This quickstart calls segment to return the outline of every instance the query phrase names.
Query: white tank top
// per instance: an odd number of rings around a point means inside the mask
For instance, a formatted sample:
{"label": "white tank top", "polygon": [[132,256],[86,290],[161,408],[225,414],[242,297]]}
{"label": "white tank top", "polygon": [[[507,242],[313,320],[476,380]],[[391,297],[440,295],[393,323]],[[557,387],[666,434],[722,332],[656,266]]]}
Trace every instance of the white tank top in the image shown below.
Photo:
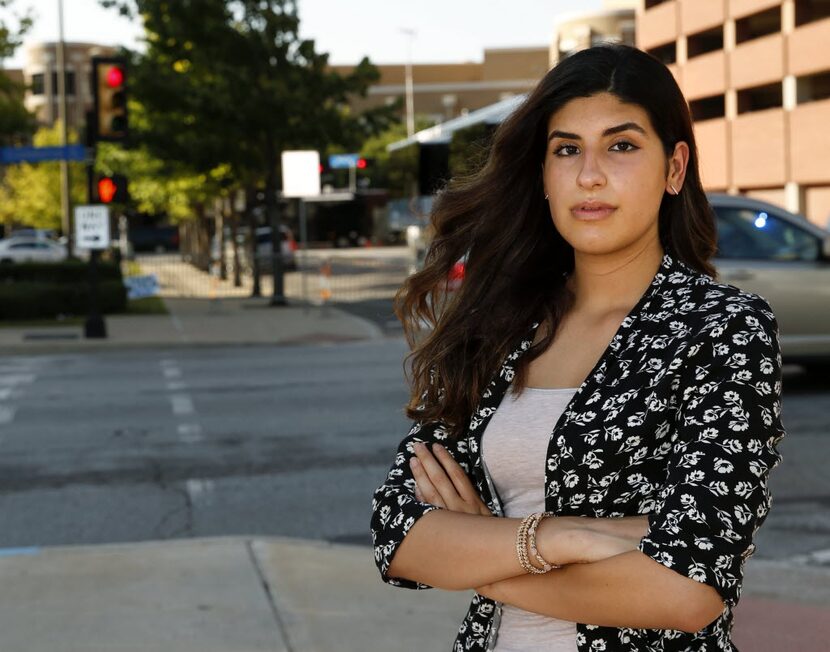
{"label": "white tank top", "polygon": [[[578,388],[553,389],[526,388],[520,397],[513,397],[511,385],[489,422],[482,436],[482,455],[501,500],[506,517],[523,517],[533,512],[544,511],[545,472],[548,444],[555,424]],[[495,648],[496,652],[576,652],[576,623],[562,620],[526,611],[504,603]]]}

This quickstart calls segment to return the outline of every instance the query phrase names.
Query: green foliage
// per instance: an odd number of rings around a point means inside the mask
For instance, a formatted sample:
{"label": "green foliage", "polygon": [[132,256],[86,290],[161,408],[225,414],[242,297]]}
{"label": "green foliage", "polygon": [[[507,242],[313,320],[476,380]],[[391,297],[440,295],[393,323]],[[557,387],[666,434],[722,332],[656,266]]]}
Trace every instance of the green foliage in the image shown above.
{"label": "green foliage", "polygon": [[[28,283],[10,283],[0,284],[0,320],[23,320],[58,317],[60,315],[86,315],[89,311],[89,288],[84,284],[52,283]],[[103,314],[125,312],[127,305],[127,291],[121,281],[108,280],[99,283],[98,290],[99,308]]]}
{"label": "green foliage", "polygon": [[[24,86],[13,81],[0,68],[0,146],[12,145],[26,139],[34,131],[35,125],[34,116],[27,111],[23,104]],[[12,26],[5,20],[0,20],[0,60],[12,57],[16,49],[21,45],[23,37],[31,27],[32,23],[30,11],[25,14],[16,16],[16,25]],[[0,0],[0,10],[7,11],[12,4],[12,0]]]}
{"label": "green foliage", "polygon": [[[79,260],[74,260],[55,263],[39,262],[29,262],[0,265],[0,284],[17,283],[75,284],[82,285],[87,282],[89,271],[89,263]],[[122,277],[120,268],[116,263],[99,261],[98,266],[98,273],[99,279],[104,280],[120,281]]]}
{"label": "green foliage", "polygon": [[[6,173],[0,184],[0,220],[9,225],[18,224],[41,228],[59,229],[61,225],[61,201],[60,164],[56,162],[22,163],[6,167]],[[72,204],[86,203],[86,174],[82,163],[69,163]],[[38,147],[59,145],[61,141],[60,124],[56,122],[52,128],[40,128],[35,134],[33,142]],[[71,131],[68,135],[68,143],[77,142],[77,135]]]}
{"label": "green foliage", "polygon": [[394,108],[384,107],[359,116],[350,114],[346,101],[351,94],[365,95],[369,84],[380,78],[377,69],[364,58],[349,75],[344,76],[328,70],[328,55],[316,52],[313,40],[300,39],[296,2],[289,0],[207,0],[179,2],[164,0],[101,0],[104,5],[141,16],[146,33],[147,53],[131,55],[130,91],[143,108],[143,120],[130,124],[137,143],[159,160],[174,161],[195,174],[209,174],[225,164],[236,183],[275,183],[281,150],[307,148],[325,152],[335,145],[354,152],[367,136],[381,132],[394,122]]}

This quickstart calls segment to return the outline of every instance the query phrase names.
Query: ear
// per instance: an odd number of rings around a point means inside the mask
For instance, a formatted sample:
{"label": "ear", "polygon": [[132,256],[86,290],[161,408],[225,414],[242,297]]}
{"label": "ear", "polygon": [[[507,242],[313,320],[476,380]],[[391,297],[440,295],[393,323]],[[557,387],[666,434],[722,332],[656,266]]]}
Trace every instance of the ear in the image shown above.
{"label": "ear", "polygon": [[672,189],[672,185],[679,193],[682,189],[686,174],[690,152],[688,144],[684,141],[679,141],[675,146],[674,150],[668,161],[668,177],[666,181],[666,192],[670,194],[675,194]]}

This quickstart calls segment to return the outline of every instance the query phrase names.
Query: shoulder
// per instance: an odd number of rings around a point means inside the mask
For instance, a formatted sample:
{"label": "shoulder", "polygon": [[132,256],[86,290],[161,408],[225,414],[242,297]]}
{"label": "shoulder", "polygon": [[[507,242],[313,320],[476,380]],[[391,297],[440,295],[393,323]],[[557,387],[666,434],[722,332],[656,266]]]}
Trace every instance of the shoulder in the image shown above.
{"label": "shoulder", "polygon": [[774,312],[768,301],[761,295],[741,289],[733,285],[721,282],[705,274],[682,265],[683,272],[677,280],[684,290],[684,299],[689,312],[697,315],[698,327],[705,331],[718,330],[716,326],[737,326],[745,324],[752,326],[756,325],[768,331],[777,331],[778,325]]}

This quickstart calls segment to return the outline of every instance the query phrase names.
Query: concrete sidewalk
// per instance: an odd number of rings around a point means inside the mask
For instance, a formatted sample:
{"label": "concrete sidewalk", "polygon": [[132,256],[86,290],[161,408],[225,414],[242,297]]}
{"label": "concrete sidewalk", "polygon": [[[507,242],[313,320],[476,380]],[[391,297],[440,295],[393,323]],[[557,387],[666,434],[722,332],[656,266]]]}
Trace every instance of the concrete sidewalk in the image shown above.
{"label": "concrete sidewalk", "polygon": [[[0,648],[5,652],[330,652],[361,652],[449,650],[470,598],[469,592],[413,591],[391,587],[381,582],[368,547],[279,538],[219,538],[82,547],[10,550],[0,555]],[[744,593],[736,611],[734,641],[742,652],[819,652],[827,649],[830,638],[830,569],[798,567],[752,559],[747,563]]]}
{"label": "concrete sidewalk", "polygon": [[296,344],[316,342],[333,342],[380,338],[383,332],[373,323],[350,314],[333,306],[301,305],[291,301],[289,306],[270,307],[267,298],[249,299],[230,298],[216,299],[164,299],[170,315],[112,315],[106,317],[107,339],[84,339],[83,326],[13,327],[0,328],[0,354],[29,354],[123,349],[128,348],[268,344]]}

